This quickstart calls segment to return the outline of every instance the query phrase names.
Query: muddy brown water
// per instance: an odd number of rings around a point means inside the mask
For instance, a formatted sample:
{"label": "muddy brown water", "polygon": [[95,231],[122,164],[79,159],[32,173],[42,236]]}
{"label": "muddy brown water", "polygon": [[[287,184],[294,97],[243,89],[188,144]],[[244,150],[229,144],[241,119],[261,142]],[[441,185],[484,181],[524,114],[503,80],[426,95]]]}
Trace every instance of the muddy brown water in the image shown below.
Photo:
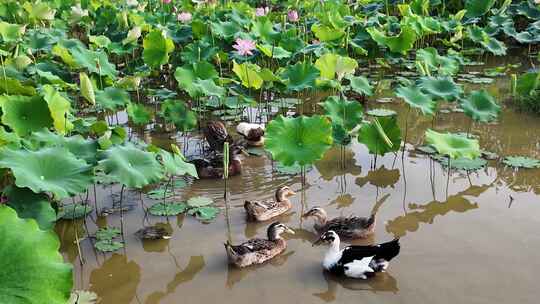
{"label": "muddy brown water", "polygon": [[[82,266],[74,240],[95,232],[97,225],[120,226],[119,215],[104,218],[59,222],[56,229],[61,238],[63,255],[74,265],[75,288],[97,292],[103,304],[156,303],[326,303],[537,303],[540,241],[540,169],[515,171],[491,160],[486,168],[475,172],[451,172],[448,191],[446,170],[426,156],[414,152],[414,146],[421,144],[425,129],[434,125],[436,130],[453,131],[467,131],[470,121],[461,113],[440,113],[434,121],[411,112],[409,118],[408,142],[403,163],[401,153],[378,158],[376,168],[372,169],[373,159],[364,146],[355,141],[345,149],[344,169],[340,169],[340,150],[334,147],[307,174],[307,183],[303,190],[299,177],[276,173],[268,157],[252,156],[244,161],[244,173],[229,180],[230,208],[223,210],[215,221],[205,225],[187,214],[168,218],[149,216],[145,219],[136,193],[128,192],[125,200],[136,205],[135,210],[124,213],[125,249],[112,254],[95,253],[90,237],[80,242],[84,262]],[[315,238],[311,221],[302,221],[300,215],[305,209],[318,205],[324,207],[330,215],[368,215],[374,208],[378,210],[376,233],[373,238],[355,243],[381,242],[401,236],[402,253],[392,262],[388,271],[366,281],[337,278],[323,272],[321,265],[325,247],[312,247],[311,243]],[[264,265],[240,269],[228,266],[223,244],[229,237],[236,243],[254,237],[264,237],[267,223],[257,224],[247,223],[242,205],[245,199],[271,199],[276,188],[286,183],[299,193],[292,198],[293,210],[278,219],[296,230],[295,236],[287,236],[288,247],[285,253]],[[540,158],[540,118],[505,108],[497,123],[472,125],[472,133],[479,136],[481,147],[502,156],[521,155]],[[223,180],[197,180],[182,189],[179,200],[202,194],[214,198],[218,205],[223,206]],[[172,231],[171,240],[141,241],[134,234],[142,225],[160,223]],[[383,107],[398,110],[400,123],[404,130],[407,109],[404,105],[370,103],[370,108]],[[117,188],[105,188],[97,194],[100,207],[111,206],[111,193],[118,192]],[[498,81],[486,87],[499,97],[501,85]],[[154,202],[145,198],[146,207]]]}

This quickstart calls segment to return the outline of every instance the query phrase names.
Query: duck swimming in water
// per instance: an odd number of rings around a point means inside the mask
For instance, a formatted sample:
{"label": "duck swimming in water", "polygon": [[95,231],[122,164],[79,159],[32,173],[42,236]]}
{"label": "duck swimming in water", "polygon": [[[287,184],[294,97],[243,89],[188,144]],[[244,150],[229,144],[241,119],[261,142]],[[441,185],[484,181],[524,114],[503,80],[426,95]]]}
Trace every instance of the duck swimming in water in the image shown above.
{"label": "duck swimming in water", "polygon": [[287,247],[286,242],[281,236],[282,233],[286,232],[294,235],[294,231],[286,226],[278,222],[275,222],[270,225],[267,230],[267,239],[261,239],[259,238],[251,239],[239,245],[233,245],[229,242],[224,244],[227,252],[229,263],[230,263],[238,267],[245,267],[256,264],[261,264],[273,258],[283,252]]}
{"label": "duck swimming in water", "polygon": [[319,207],[313,207],[301,217],[306,218],[313,217],[315,220],[314,228],[320,235],[331,230],[337,233],[341,238],[348,239],[366,238],[374,233],[376,221],[374,212],[370,217],[358,217],[354,216],[344,217],[343,216],[335,218],[329,220],[326,211]]}
{"label": "duck swimming in water", "polygon": [[399,238],[392,241],[376,245],[364,246],[350,246],[340,249],[340,239],[337,233],[333,231],[329,231],[325,233],[313,244],[314,246],[320,243],[325,243],[331,245],[326,253],[323,260],[323,268],[332,273],[338,275],[344,275],[353,278],[366,279],[373,276],[377,272],[383,272],[388,268],[389,262],[399,254],[400,250]]}
{"label": "duck swimming in water", "polygon": [[[213,179],[222,178],[224,174],[223,163],[223,159],[219,157],[210,160],[203,158],[195,159],[191,161],[194,165],[197,171],[199,178],[204,179]],[[230,148],[229,154],[231,157],[229,164],[229,176],[234,176],[242,174],[242,161],[245,154],[247,154],[242,148],[235,146]]]}
{"label": "duck swimming in water", "polygon": [[223,122],[217,121],[210,121],[203,130],[204,136],[208,143],[211,149],[216,152],[223,152],[223,146],[225,142],[233,143],[233,139],[228,133],[226,127]]}
{"label": "duck swimming in water", "polygon": [[264,145],[264,139],[265,129],[264,125],[252,123],[242,122],[237,125],[236,129],[238,133],[244,137],[247,141],[247,145],[254,147],[259,147]]}
{"label": "duck swimming in water", "polygon": [[297,194],[287,186],[282,186],[276,190],[275,195],[275,200],[261,201],[245,201],[244,208],[248,216],[248,219],[254,221],[265,221],[282,214],[286,212],[292,208],[292,205],[288,197]]}

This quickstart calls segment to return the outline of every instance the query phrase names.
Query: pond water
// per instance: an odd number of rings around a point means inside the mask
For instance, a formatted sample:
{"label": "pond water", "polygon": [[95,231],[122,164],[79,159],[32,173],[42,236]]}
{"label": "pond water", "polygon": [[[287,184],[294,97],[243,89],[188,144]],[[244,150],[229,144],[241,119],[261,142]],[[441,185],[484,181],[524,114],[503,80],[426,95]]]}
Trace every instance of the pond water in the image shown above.
{"label": "pond water", "polygon": [[[344,169],[340,169],[340,148],[334,148],[307,173],[306,184],[303,190],[299,177],[276,173],[268,156],[252,156],[245,160],[243,175],[230,178],[228,185],[230,208],[224,208],[216,220],[206,225],[190,216],[165,217],[145,216],[139,205],[139,193],[127,192],[127,202],[133,202],[138,207],[124,214],[125,249],[112,254],[97,253],[93,248],[91,239],[81,242],[81,258],[74,240],[95,232],[97,225],[120,226],[119,215],[97,218],[93,215],[85,220],[59,222],[56,229],[62,240],[62,251],[68,261],[73,262],[76,289],[96,291],[104,304],[143,303],[147,304],[168,303],[278,303],[488,303],[536,303],[539,295],[536,276],[540,267],[540,235],[537,231],[540,223],[540,169],[514,171],[493,160],[486,168],[475,172],[452,172],[448,184],[446,170],[427,156],[415,152],[414,147],[422,143],[424,130],[434,125],[437,130],[467,131],[470,121],[461,113],[440,113],[435,120],[419,116],[411,111],[408,121],[409,129],[405,156],[390,154],[378,158],[375,168],[366,148],[355,141],[345,149]],[[376,233],[372,239],[355,242],[360,244],[385,241],[401,236],[402,253],[392,262],[388,271],[366,281],[337,278],[323,273],[321,264],[325,247],[312,247],[315,236],[311,221],[302,221],[300,216],[305,209],[322,205],[331,216],[344,215],[367,215],[378,209]],[[288,184],[299,194],[292,198],[293,210],[278,219],[296,230],[294,237],[287,235],[288,247],[285,253],[265,265],[241,269],[228,266],[223,243],[229,238],[236,243],[257,236],[264,237],[267,224],[247,223],[243,207],[244,200],[272,198],[276,187]],[[540,158],[540,119],[506,108],[497,123],[472,125],[472,133],[479,136],[481,147],[502,156],[521,155]],[[182,189],[182,199],[198,195],[211,196],[221,207],[225,206],[222,180],[195,180]],[[134,234],[141,226],[159,223],[172,231],[172,239],[155,241],[141,241]],[[404,130],[407,108],[400,104],[370,102],[369,108],[391,108],[399,113],[400,124]],[[111,207],[112,193],[118,193],[118,189],[105,188],[98,191],[99,207]],[[508,83],[498,80],[486,87],[496,96],[501,96]],[[153,203],[149,198],[145,198],[146,207]]]}

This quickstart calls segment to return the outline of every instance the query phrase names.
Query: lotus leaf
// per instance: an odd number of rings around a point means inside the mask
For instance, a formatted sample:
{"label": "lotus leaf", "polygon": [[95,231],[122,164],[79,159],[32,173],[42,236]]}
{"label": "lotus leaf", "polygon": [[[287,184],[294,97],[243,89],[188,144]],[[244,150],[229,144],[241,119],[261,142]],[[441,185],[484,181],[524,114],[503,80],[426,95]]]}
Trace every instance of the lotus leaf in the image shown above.
{"label": "lotus leaf", "polygon": [[101,240],[94,243],[94,247],[98,250],[102,252],[113,252],[118,250],[124,247],[124,244],[120,242],[111,240]]}
{"label": "lotus leaf", "polygon": [[21,95],[32,96],[36,94],[36,90],[31,86],[26,86],[22,84],[19,80],[12,78],[8,77],[4,77],[0,79],[0,93],[10,94],[15,95]]}
{"label": "lotus leaf", "polygon": [[373,94],[373,89],[368,80],[368,79],[362,76],[351,76],[347,78],[350,80],[350,86],[354,92],[368,96],[374,95]]}
{"label": "lotus leaf", "polygon": [[466,99],[462,100],[461,105],[466,115],[470,116],[474,120],[482,122],[488,122],[497,118],[502,108],[497,104],[492,96],[485,90],[479,91],[473,91]]}
{"label": "lotus leaf", "polygon": [[168,122],[172,122],[178,130],[184,132],[189,131],[196,127],[197,123],[197,117],[195,113],[189,109],[187,105],[183,101],[177,100],[167,100],[162,104],[161,111],[161,116]]}
{"label": "lotus leaf", "polygon": [[396,92],[396,96],[401,98],[410,106],[414,108],[420,109],[421,112],[425,115],[434,115],[437,109],[437,103],[427,95],[422,93],[417,87],[399,87]]}
{"label": "lotus leaf", "polygon": [[135,125],[144,125],[148,124],[152,120],[152,116],[150,112],[147,110],[143,104],[133,103],[129,103],[127,107],[127,111],[128,115]]}
{"label": "lotus leaf", "polygon": [[107,76],[114,79],[118,73],[114,65],[109,62],[107,54],[103,51],[93,51],[89,50],[81,44],[76,44],[69,47],[69,53],[61,47],[57,47],[56,53],[67,63],[65,64],[86,68],[89,73],[94,73],[103,76]]}
{"label": "lotus leaf", "polygon": [[319,69],[321,77],[324,79],[333,80],[337,75],[337,79],[340,80],[347,74],[352,75],[357,67],[358,67],[358,63],[353,58],[347,57],[329,53],[322,56],[316,60],[315,65],[316,68]]}
{"label": "lotus leaf", "polygon": [[319,70],[312,65],[308,63],[303,63],[299,62],[291,66],[287,66],[283,74],[283,78],[286,79],[287,89],[294,91],[300,91],[306,89],[315,88],[315,80],[319,77],[320,73]]}
{"label": "lotus leaf", "polygon": [[362,122],[363,116],[362,107],[359,103],[355,101],[351,101],[337,97],[338,96],[331,96],[322,104],[325,110],[325,114],[330,118],[333,124],[337,124],[343,126],[345,130],[350,132],[353,129],[360,123]]}
{"label": "lotus leaf", "polygon": [[539,160],[532,158],[520,156],[509,156],[504,158],[503,163],[508,166],[510,166],[516,168],[540,168],[540,160]]}
{"label": "lotus leaf", "polygon": [[345,33],[343,30],[329,27],[325,25],[317,24],[313,24],[315,25],[312,25],[311,29],[316,37],[321,41],[325,42],[326,41],[331,41],[339,39],[345,35]]}
{"label": "lotus leaf", "polygon": [[397,123],[397,119],[394,115],[389,117],[380,117],[369,123],[364,123],[360,129],[358,135],[358,141],[366,145],[370,153],[374,154],[383,155],[389,152],[393,152],[399,150],[401,143],[401,131]]}
{"label": "lotus leaf", "polygon": [[157,68],[162,65],[168,63],[169,59],[169,55],[174,49],[174,43],[170,38],[166,38],[161,30],[156,29],[147,34],[143,41],[143,58],[145,63],[152,68]]}
{"label": "lotus leaf", "polygon": [[[275,167],[276,172],[281,173],[279,174],[293,175],[297,175],[302,173],[302,171],[303,167],[297,164],[295,164],[291,166],[284,166],[283,164],[279,163]],[[313,167],[314,166],[309,165],[304,167],[306,172],[312,171]]]}
{"label": "lotus leaf", "polygon": [[459,97],[462,91],[460,87],[455,83],[454,83],[452,79],[448,77],[425,77],[421,79],[420,86],[422,90],[435,97],[450,101],[454,100]]}
{"label": "lotus leaf", "polygon": [[199,220],[205,222],[211,221],[212,220],[216,218],[220,211],[220,209],[215,207],[209,206],[205,207],[201,207],[190,209],[187,214],[193,215]]}
{"label": "lotus leaf", "polygon": [[60,208],[58,213],[57,215],[57,219],[73,220],[74,219],[84,218],[85,217],[92,212],[93,208],[90,206],[86,204],[68,204],[70,205],[65,205]]}
{"label": "lotus leaf", "polygon": [[467,0],[465,4],[466,14],[467,17],[478,17],[483,15],[486,14],[495,3],[497,1],[493,0]]}
{"label": "lotus leaf", "polygon": [[274,46],[266,44],[260,44],[256,46],[265,56],[273,58],[280,59],[288,58],[291,56],[291,52],[288,51],[278,46]]}
{"label": "lotus leaf", "polygon": [[115,227],[103,227],[105,228],[99,228],[95,235],[97,240],[99,241],[104,240],[112,240],[121,234],[121,230]]}
{"label": "lotus leaf", "polygon": [[366,31],[370,34],[371,38],[379,44],[387,47],[393,52],[404,54],[411,49],[412,49],[417,38],[415,31],[409,26],[402,26],[401,33],[397,36],[391,37],[387,37],[384,33],[380,32],[377,28],[373,27],[367,28]]}
{"label": "lotus leaf", "polygon": [[243,86],[249,88],[260,89],[263,83],[263,79],[261,77],[257,72],[261,69],[256,64],[247,63],[237,64],[234,60],[233,65],[233,71],[241,81]]}
{"label": "lotus leaf", "polygon": [[396,116],[397,114],[397,112],[393,110],[380,108],[378,109],[373,109],[366,112],[368,115],[372,116],[381,117]]}
{"label": "lotus leaf", "polygon": [[161,202],[155,204],[151,206],[149,210],[150,214],[157,216],[174,216],[183,213],[187,211],[188,207],[185,203],[167,203]]}
{"label": "lotus leaf", "polygon": [[53,87],[50,85],[44,85],[42,89],[43,97],[47,103],[51,116],[53,120],[53,124],[56,130],[61,134],[65,134],[73,128],[73,124],[67,119],[68,113],[69,115],[71,109],[71,105],[69,101],[63,96]]}
{"label": "lotus leaf", "polygon": [[[465,158],[460,158],[454,159],[450,161],[450,169],[461,170],[472,171],[482,169],[487,165],[487,161],[482,158],[478,157],[473,159]],[[436,155],[432,157],[439,162],[440,162],[443,167],[448,167],[448,157],[440,155]]]}
{"label": "lotus leaf", "polygon": [[187,202],[187,205],[192,208],[196,208],[201,207],[208,206],[212,204],[213,204],[213,200],[211,198],[200,196],[196,196],[198,197],[194,197],[190,198]]}
{"label": "lotus leaf", "polygon": [[302,166],[308,165],[321,158],[326,150],[332,145],[332,133],[331,124],[326,118],[316,115],[311,117],[301,116],[294,118],[286,118],[280,115],[268,124],[266,131],[266,139],[265,148],[272,154],[273,158],[277,160],[287,167],[297,163]]}
{"label": "lotus leaf", "polygon": [[48,199],[47,195],[42,193],[38,194],[27,188],[20,188],[13,185],[8,187],[3,191],[9,200],[7,204],[15,210],[20,218],[26,219],[30,218],[35,219],[41,230],[48,230],[52,228],[56,219],[56,213]]}
{"label": "lotus leaf", "polygon": [[87,74],[83,72],[81,72],[79,76],[80,80],[80,90],[81,94],[90,104],[94,105],[96,101],[95,100],[95,96],[93,84]]}
{"label": "lotus leaf", "polygon": [[100,162],[103,166],[105,170],[105,173],[109,174],[115,181],[132,188],[141,188],[149,184],[159,181],[163,176],[161,167],[159,163],[155,158],[153,153],[143,151],[132,145],[128,145],[124,146],[115,146],[109,149],[105,152],[106,158]]}
{"label": "lotus leaf", "polygon": [[29,96],[11,95],[10,96],[4,95],[0,97],[0,106],[2,110],[2,123],[13,129],[18,136],[25,136],[34,131],[40,130],[45,127],[50,127],[53,123],[48,106],[46,101],[39,96],[27,97]]}
{"label": "lotus leaf", "polygon": [[20,25],[16,24],[11,24],[3,21],[1,22],[0,23],[0,35],[5,42],[15,42],[23,36],[25,32],[25,26]]}
{"label": "lotus leaf", "polygon": [[160,150],[159,154],[164,167],[166,173],[170,175],[176,175],[180,176],[188,174],[196,178],[198,178],[197,170],[193,164],[186,162],[184,157],[180,154],[172,153],[164,150]]}
{"label": "lotus leaf", "polygon": [[128,93],[124,90],[119,88],[108,87],[103,90],[96,92],[95,99],[98,104],[105,109],[112,111],[115,111],[125,106],[130,103],[130,97]]}
{"label": "lotus leaf", "polygon": [[429,129],[426,132],[426,142],[434,147],[440,154],[449,156],[453,159],[459,158],[463,158],[474,159],[480,156],[480,149],[478,141],[479,140],[466,138],[467,137],[449,133],[439,133],[433,130]]}

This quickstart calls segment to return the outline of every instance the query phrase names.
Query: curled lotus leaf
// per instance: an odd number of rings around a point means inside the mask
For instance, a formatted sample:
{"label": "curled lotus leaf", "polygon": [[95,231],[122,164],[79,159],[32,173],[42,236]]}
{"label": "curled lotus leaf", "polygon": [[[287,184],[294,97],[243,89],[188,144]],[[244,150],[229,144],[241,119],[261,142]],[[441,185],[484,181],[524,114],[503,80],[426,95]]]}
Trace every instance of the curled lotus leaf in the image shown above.
{"label": "curled lotus leaf", "polygon": [[501,111],[501,107],[497,104],[494,98],[485,90],[479,91],[474,91],[465,99],[461,100],[461,105],[466,115],[470,116],[474,120],[482,122],[488,122],[496,119]]}
{"label": "curled lotus leaf", "polygon": [[432,115],[436,112],[437,108],[437,102],[435,101],[427,95],[423,93],[416,87],[399,87],[396,92],[396,95],[401,98],[410,106],[418,109],[425,115]]}
{"label": "curled lotus leaf", "polygon": [[443,99],[449,101],[457,99],[462,92],[462,89],[449,77],[426,77],[421,79],[420,85],[421,89],[425,92],[437,98]]}
{"label": "curled lotus leaf", "polygon": [[439,154],[446,155],[453,159],[460,158],[466,158],[473,159],[480,156],[480,149],[478,140],[474,139],[470,139],[464,136],[450,133],[440,133],[430,129],[426,130],[426,142],[435,148]]}
{"label": "curled lotus leaf", "polygon": [[312,65],[306,62],[302,63],[299,62],[294,65],[286,67],[284,72],[282,76],[286,81],[287,89],[294,91],[300,91],[305,89],[309,89],[315,87],[315,80],[319,77],[320,73],[319,70]]}

